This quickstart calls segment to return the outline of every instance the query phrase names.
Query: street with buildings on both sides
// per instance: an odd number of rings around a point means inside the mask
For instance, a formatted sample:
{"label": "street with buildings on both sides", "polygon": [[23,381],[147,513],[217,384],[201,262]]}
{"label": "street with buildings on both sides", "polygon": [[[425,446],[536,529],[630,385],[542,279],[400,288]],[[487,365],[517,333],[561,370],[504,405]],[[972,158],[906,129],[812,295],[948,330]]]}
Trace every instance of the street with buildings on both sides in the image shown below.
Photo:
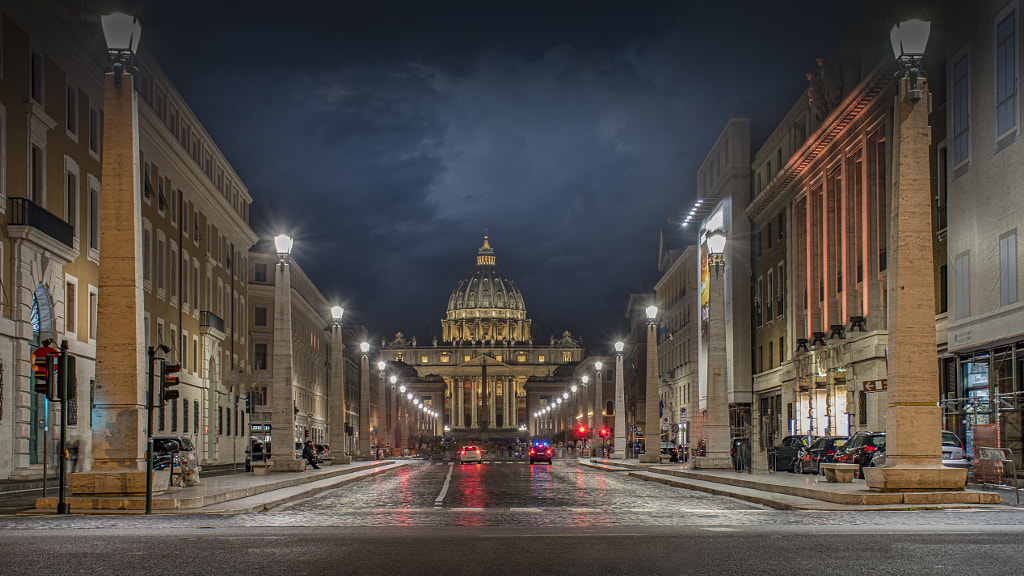
{"label": "street with buildings on both sides", "polygon": [[[351,322],[301,268],[290,237],[260,238],[250,225],[252,196],[151,52],[138,52],[138,23],[125,14],[103,21],[126,32],[125,42],[104,46],[98,17],[82,21],[69,2],[6,0],[0,10],[0,261],[0,529],[0,573],[480,573],[776,573],[1009,574],[1024,566],[1024,513],[1015,488],[1024,450],[1024,309],[1017,231],[1024,219],[1018,78],[1021,12],[1017,2],[936,3],[927,15],[943,33],[913,49],[926,23],[912,19],[892,28],[893,45],[875,42],[890,32],[889,12],[869,13],[833,58],[821,60],[805,91],[763,143],[751,142],[750,118],[729,118],[697,171],[697,196],[683,224],[663,231],[658,248],[658,282],[646,293],[623,295],[629,329],[620,342],[586,350],[577,334],[537,335],[522,292],[498,267],[505,238],[466,247],[467,276],[455,284],[439,325],[422,335],[375,336],[370,316]],[[873,432],[887,433],[888,462],[878,467],[825,462],[822,477],[775,470],[775,452],[791,439]],[[59,347],[62,392],[38,393],[33,357]],[[942,466],[941,430],[958,434],[974,468]],[[521,454],[533,438],[547,440],[557,453],[550,464],[530,464]],[[322,468],[308,469],[298,453],[306,440],[332,452]],[[147,442],[158,436],[172,464],[153,474]],[[472,442],[485,453],[479,464],[459,464],[453,450]],[[73,472],[39,490],[59,461]],[[660,453],[685,446],[687,463],[670,463]]]}
{"label": "street with buildings on both sides", "polygon": [[413,460],[357,482],[254,512],[229,513],[223,502],[219,512],[142,515],[81,514],[0,516],[0,572],[15,574],[94,574],[99,572],[123,574],[317,574],[481,574],[590,573],[613,574],[866,574],[1014,574],[1024,562],[1024,509],[1006,506],[930,509],[781,510],[739,499],[646,481],[622,471],[585,465],[586,460],[563,456],[547,466],[513,459],[461,465],[451,461]]}

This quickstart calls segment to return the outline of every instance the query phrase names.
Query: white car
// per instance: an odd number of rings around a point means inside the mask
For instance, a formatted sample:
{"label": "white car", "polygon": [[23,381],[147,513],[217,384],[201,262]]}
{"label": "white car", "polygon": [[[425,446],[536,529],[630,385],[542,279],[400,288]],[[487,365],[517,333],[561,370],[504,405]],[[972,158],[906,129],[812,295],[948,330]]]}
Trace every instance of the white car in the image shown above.
{"label": "white car", "polygon": [[480,448],[474,445],[467,445],[460,450],[459,455],[460,464],[465,464],[468,462],[482,463],[482,454]]}

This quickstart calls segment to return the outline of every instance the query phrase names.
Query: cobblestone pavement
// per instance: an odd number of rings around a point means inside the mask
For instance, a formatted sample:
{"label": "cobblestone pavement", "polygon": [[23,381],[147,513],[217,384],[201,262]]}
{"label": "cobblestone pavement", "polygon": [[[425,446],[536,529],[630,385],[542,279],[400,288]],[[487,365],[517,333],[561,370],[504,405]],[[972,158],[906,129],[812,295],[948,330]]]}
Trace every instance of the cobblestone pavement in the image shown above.
{"label": "cobblestone pavement", "polygon": [[963,524],[1024,527],[1024,510],[927,510],[888,512],[805,512],[781,511],[737,500],[638,480],[619,472],[608,472],[580,466],[573,461],[555,461],[553,466],[507,462],[489,462],[477,465],[419,462],[266,512],[228,516],[185,514],[143,516],[139,515],[0,516],[0,529],[171,527],[390,526],[531,526],[602,527],[625,526],[699,526],[705,529],[766,526],[815,526],[851,529],[880,525],[911,530],[926,530]]}

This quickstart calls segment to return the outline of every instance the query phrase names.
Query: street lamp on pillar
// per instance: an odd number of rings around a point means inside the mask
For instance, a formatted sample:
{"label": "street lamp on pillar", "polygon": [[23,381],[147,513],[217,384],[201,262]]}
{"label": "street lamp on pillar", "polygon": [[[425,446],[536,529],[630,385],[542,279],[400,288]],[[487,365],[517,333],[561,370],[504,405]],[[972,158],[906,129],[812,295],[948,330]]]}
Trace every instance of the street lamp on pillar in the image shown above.
{"label": "street lamp on pillar", "polygon": [[125,71],[133,73],[133,62],[138,46],[141,34],[141,27],[137,18],[123,13],[116,13],[101,16],[101,24],[112,64],[115,87],[120,89],[122,76]]}
{"label": "street lamp on pillar", "polygon": [[651,305],[646,308],[647,326],[646,396],[645,407],[646,412],[645,425],[645,452],[641,456],[640,461],[646,463],[660,463],[660,417],[658,413],[659,407],[657,352],[657,329],[655,320],[658,312],[657,306]]}
{"label": "street lamp on pillar", "polygon": [[345,372],[344,358],[343,323],[344,307],[334,305],[331,309],[332,322],[331,327],[332,340],[331,345],[331,381],[332,391],[329,397],[330,434],[329,443],[342,457],[338,459],[338,463],[347,463],[349,452],[347,429],[348,424],[347,419]]}
{"label": "street lamp on pillar", "polygon": [[626,437],[625,410],[624,394],[623,371],[623,357],[624,343],[620,341],[614,343],[616,365],[615,372],[614,429],[613,431],[614,437],[611,456],[612,459],[625,459]]}
{"label": "street lamp on pillar", "polygon": [[378,441],[378,449],[380,449],[390,431],[387,425],[387,417],[388,411],[385,402],[385,376],[386,362],[383,360],[378,360],[377,365],[379,376],[379,386],[378,395],[379,399],[378,406],[377,431]]}
{"label": "street lamp on pillar", "polygon": [[284,265],[287,261],[290,255],[294,242],[293,238],[284,234],[274,237],[274,242],[278,257],[278,262]]}
{"label": "street lamp on pillar", "polygon": [[292,303],[290,269],[289,263],[293,239],[282,233],[274,238],[278,259],[275,276],[275,308],[273,362],[273,410],[271,434],[272,447],[284,447],[284,450],[278,449],[277,454],[271,458],[271,466],[273,470],[287,471],[302,470],[303,462],[296,458],[291,448],[294,442],[300,442],[304,439],[299,437],[296,430],[296,413],[293,389],[294,374],[293,370],[294,362],[292,344]]}
{"label": "street lamp on pillar", "polygon": [[594,365],[596,372],[595,382],[591,396],[592,400],[591,431],[594,433],[605,425],[601,416],[603,409],[602,370],[604,364],[600,361],[597,361]]}
{"label": "street lamp on pillar", "polygon": [[890,291],[888,301],[887,395],[888,407],[886,415],[887,461],[884,467],[863,470],[868,488],[884,491],[914,491],[963,490],[968,470],[942,467],[939,446],[941,441],[942,409],[939,405],[939,391],[935,384],[935,358],[936,352],[934,308],[917,303],[934,301],[934,276],[932,210],[929,166],[931,135],[928,116],[931,106],[926,78],[921,67],[930,31],[930,22],[911,20],[893,25],[890,35],[894,56],[900,68],[894,114],[891,207],[893,224],[889,229],[890,260],[888,267]]}
{"label": "street lamp on pillar", "polygon": [[360,342],[361,358],[360,385],[359,424],[359,453],[362,458],[367,459],[372,458],[370,444],[370,433],[369,429],[370,419],[369,366],[368,354],[370,346],[367,342]]}
{"label": "street lamp on pillar", "polygon": [[[705,442],[703,455],[694,458],[694,467],[714,469],[731,467],[730,450],[730,433],[728,391],[728,364],[725,314],[726,300],[726,283],[721,270],[725,263],[724,256],[727,240],[725,231],[720,227],[721,215],[715,212],[708,220],[715,229],[708,232],[704,240],[708,255],[708,276],[701,281],[706,283],[706,305],[706,318],[702,320],[700,329],[701,345],[706,347],[706,409],[702,435]],[[711,264],[714,264],[714,274],[710,273]]]}

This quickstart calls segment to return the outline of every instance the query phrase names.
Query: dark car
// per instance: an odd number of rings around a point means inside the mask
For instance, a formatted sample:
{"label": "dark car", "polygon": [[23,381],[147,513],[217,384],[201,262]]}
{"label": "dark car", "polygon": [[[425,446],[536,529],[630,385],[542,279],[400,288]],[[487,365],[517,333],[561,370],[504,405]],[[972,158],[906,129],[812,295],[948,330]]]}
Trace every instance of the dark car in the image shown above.
{"label": "dark car", "polygon": [[265,462],[269,460],[270,456],[264,444],[258,440],[252,439],[251,442],[251,448],[246,448],[245,469],[247,471],[252,471],[252,462]]}
{"label": "dark car", "polygon": [[315,444],[314,446],[318,464],[319,463],[322,463],[331,455],[327,444]]}
{"label": "dark car", "polygon": [[552,465],[552,451],[549,444],[546,442],[534,442],[531,446],[529,452],[529,457],[531,466],[537,462],[545,462]]}
{"label": "dark car", "polygon": [[680,447],[675,445],[670,442],[662,442],[660,451],[663,456],[668,456],[670,462],[678,462],[682,460],[682,451]]}
{"label": "dark car", "polygon": [[863,478],[863,468],[870,465],[871,461],[879,451],[884,451],[886,439],[884,432],[875,432],[864,430],[853,433],[842,452],[836,460],[838,462],[858,465],[856,478]]}
{"label": "dark car", "polygon": [[159,436],[153,438],[153,452],[154,470],[160,470],[173,465],[177,466],[180,461],[181,453],[195,450],[189,438],[185,436]]}
{"label": "dark car", "polygon": [[808,435],[794,435],[784,437],[779,445],[775,447],[775,465],[774,470],[779,471],[786,470],[794,473],[799,452],[809,446]]}
{"label": "dark car", "polygon": [[820,464],[824,462],[834,462],[836,456],[847,443],[847,438],[843,436],[826,436],[817,438],[809,447],[800,450],[793,471],[797,473],[818,473],[820,469]]}

